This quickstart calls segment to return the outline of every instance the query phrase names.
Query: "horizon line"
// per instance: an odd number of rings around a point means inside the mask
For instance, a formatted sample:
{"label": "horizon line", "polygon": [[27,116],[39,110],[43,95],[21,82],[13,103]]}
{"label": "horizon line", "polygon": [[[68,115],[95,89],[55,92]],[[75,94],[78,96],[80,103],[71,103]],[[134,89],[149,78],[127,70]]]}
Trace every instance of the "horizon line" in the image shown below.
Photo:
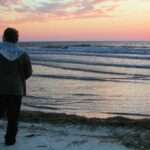
{"label": "horizon line", "polygon": [[[27,40],[24,41],[22,40],[17,43],[19,43],[34,42],[150,42],[150,40],[31,40],[27,41],[29,40],[25,41]],[[1,39],[0,42],[3,42]]]}

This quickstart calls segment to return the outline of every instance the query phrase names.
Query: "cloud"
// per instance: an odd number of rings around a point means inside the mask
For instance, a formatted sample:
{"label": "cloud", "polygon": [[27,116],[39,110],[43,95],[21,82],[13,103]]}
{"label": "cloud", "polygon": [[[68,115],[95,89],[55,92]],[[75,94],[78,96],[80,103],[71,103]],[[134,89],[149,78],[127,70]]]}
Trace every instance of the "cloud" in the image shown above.
{"label": "cloud", "polygon": [[7,8],[7,12],[8,10],[13,11],[12,16],[14,12],[15,16],[14,22],[17,18],[18,21],[32,20],[39,21],[38,17],[42,19],[54,18],[59,19],[81,18],[94,17],[107,17],[111,16],[112,12],[119,6],[118,4],[120,0],[72,0],[36,0],[32,1],[26,0],[0,0],[1,8]]}
{"label": "cloud", "polygon": [[0,0],[0,4],[2,8],[2,5],[4,7],[8,7],[12,5],[16,4],[22,0]]}

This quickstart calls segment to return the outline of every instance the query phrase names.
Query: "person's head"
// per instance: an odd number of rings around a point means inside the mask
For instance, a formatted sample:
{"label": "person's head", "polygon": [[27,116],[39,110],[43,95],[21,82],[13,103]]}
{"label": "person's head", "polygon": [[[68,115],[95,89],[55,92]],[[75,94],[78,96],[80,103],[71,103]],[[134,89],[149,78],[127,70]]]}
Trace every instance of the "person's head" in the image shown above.
{"label": "person's head", "polygon": [[19,38],[19,35],[17,30],[13,28],[9,28],[5,29],[3,36],[3,40],[4,42],[17,43]]}

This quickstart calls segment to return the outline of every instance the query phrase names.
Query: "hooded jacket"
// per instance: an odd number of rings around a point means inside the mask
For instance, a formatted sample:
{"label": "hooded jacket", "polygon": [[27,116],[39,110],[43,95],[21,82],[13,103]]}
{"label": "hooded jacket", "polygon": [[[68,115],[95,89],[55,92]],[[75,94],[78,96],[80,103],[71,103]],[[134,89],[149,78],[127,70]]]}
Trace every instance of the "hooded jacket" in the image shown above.
{"label": "hooded jacket", "polygon": [[32,68],[31,64],[30,59],[27,53],[18,48],[16,44],[8,43],[2,43],[0,46],[0,95],[17,95],[22,96],[26,95],[26,81],[32,74]]}

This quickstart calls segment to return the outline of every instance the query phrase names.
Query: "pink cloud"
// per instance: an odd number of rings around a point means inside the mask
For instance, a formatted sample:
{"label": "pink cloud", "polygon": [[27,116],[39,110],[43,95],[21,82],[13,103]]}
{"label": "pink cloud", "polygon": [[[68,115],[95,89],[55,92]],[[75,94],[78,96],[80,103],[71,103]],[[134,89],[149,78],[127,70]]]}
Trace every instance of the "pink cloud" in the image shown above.
{"label": "pink cloud", "polygon": [[[27,21],[31,20],[36,21],[38,21],[42,19],[46,20],[50,18],[61,19],[79,18],[105,17],[109,17],[113,11],[119,7],[118,2],[121,0],[78,0],[74,0],[70,2],[64,3],[64,1],[56,1],[54,0],[53,3],[48,2],[50,1],[44,2],[41,1],[41,2],[31,7],[26,3],[21,0],[0,0],[0,4],[4,7],[13,5],[14,6],[17,4],[17,7],[10,7],[12,8],[10,9],[16,12],[16,17],[17,19],[13,21],[15,22],[17,20],[17,22]],[[98,4],[100,5],[105,3],[106,2],[110,2],[110,5],[108,5],[105,7],[103,7],[95,8],[95,5]],[[75,8],[73,12],[71,9]],[[70,11],[68,10],[69,9],[70,9]]]}
{"label": "pink cloud", "polygon": [[1,6],[5,6],[9,7],[10,5],[15,4],[19,2],[21,2],[21,0],[0,0],[0,4]]}

